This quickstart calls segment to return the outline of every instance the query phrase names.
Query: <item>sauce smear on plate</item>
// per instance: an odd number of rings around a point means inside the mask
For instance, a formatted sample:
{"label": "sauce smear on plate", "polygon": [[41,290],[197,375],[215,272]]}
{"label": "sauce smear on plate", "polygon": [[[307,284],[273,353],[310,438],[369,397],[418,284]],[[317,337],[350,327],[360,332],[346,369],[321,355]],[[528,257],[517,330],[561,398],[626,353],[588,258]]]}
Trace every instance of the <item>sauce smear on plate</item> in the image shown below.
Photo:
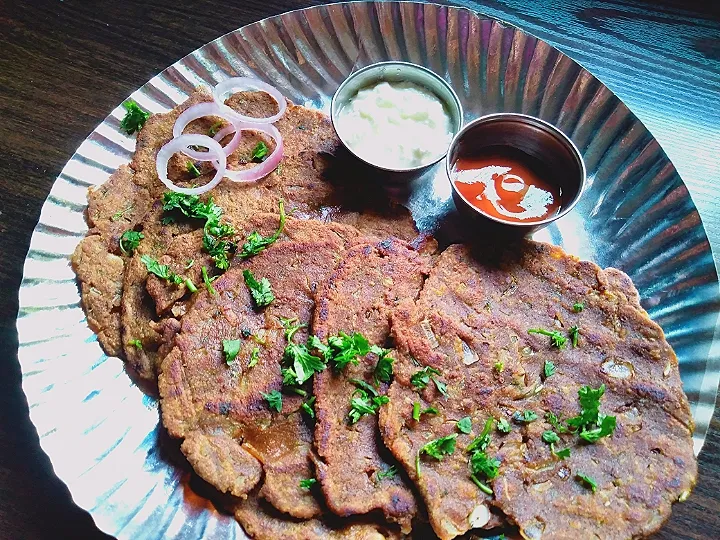
{"label": "sauce smear on plate", "polygon": [[461,152],[452,169],[452,180],[458,190],[468,202],[489,216],[504,221],[527,223],[537,222],[548,218],[559,212],[562,204],[562,193],[560,187],[551,181],[551,176],[538,160],[521,151],[506,147],[488,147],[476,152],[466,154]]}

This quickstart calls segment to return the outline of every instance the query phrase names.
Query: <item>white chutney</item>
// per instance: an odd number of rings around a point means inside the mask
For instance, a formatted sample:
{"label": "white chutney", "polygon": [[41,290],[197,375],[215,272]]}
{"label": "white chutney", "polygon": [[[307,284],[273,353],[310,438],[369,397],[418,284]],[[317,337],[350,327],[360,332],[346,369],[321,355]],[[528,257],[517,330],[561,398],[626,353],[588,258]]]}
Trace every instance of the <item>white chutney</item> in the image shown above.
{"label": "white chutney", "polygon": [[433,162],[445,154],[453,137],[452,122],[441,101],[434,93],[418,85],[407,82],[395,83],[381,82],[361,90],[342,107],[335,120],[337,130],[346,144],[356,155],[373,164],[390,169],[404,169],[422,166]]}

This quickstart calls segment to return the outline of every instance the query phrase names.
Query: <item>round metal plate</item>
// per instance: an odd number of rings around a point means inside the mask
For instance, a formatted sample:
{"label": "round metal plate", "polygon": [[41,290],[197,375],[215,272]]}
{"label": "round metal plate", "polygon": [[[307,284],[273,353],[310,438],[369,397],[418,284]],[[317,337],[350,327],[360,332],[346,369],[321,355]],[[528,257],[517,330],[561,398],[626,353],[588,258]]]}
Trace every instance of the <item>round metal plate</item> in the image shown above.
{"label": "round metal plate", "polygon": [[[462,9],[423,3],[339,3],[288,13],[252,24],[207,44],[157,75],[131,96],[152,113],[165,111],[182,102],[198,84],[212,85],[234,74],[254,76],[276,85],[294,102],[327,111],[334,91],[353,69],[379,60],[404,60],[424,65],[446,79],[461,97],[466,120],[491,112],[521,112],[537,116],[560,127],[582,151],[588,170],[589,186],[579,205],[568,215],[535,236],[597,263],[622,269],[630,275],[641,293],[644,307],[663,328],[679,359],[682,378],[696,418],[695,449],[699,453],[712,415],[720,371],[716,327],[720,305],[718,281],[709,244],[699,216],[683,182],[655,139],[618,98],[582,67],[547,44],[515,28]],[[191,489],[188,467],[158,424],[157,400],[132,383],[119,359],[105,357],[86,323],[69,257],[87,230],[83,215],[88,187],[102,183],[119,165],[129,161],[136,142],[118,130],[123,110],[118,106],[80,146],[54,184],[33,235],[21,285],[18,327],[23,386],[42,447],[78,505],[89,511],[102,531],[123,538],[243,538],[239,525]],[[443,168],[439,166],[405,194],[421,229],[433,228],[441,219],[450,235],[456,218]]]}

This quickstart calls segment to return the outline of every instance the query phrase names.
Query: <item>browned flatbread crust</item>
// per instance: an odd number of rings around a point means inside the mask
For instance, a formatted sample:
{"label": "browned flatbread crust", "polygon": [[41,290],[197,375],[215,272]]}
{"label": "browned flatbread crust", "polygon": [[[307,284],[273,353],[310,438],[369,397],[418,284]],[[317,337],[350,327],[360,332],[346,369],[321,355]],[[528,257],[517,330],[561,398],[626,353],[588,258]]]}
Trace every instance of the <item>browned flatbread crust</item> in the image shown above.
{"label": "browned flatbread crust", "polygon": [[[379,511],[389,520],[399,523],[404,531],[409,531],[412,519],[417,510],[415,498],[403,475],[399,474],[391,478],[382,478],[377,475],[386,472],[395,462],[379,440],[376,416],[365,416],[355,424],[349,424],[348,417],[352,397],[357,388],[349,379],[359,379],[374,385],[373,373],[378,357],[371,353],[356,366],[350,364],[340,374],[330,369],[316,375],[313,388],[317,400],[315,406],[317,417],[315,440],[318,457],[316,463],[317,473],[328,507],[337,514],[343,516]],[[390,334],[390,314],[401,298],[413,298],[418,294],[429,267],[429,257],[421,256],[402,241],[390,238],[375,244],[358,245],[349,251],[319,293],[312,331],[323,340],[342,331],[347,333],[360,332],[373,344],[385,346]],[[388,384],[378,384],[380,393],[385,393]]]}
{"label": "browned flatbread crust", "polygon": [[[473,253],[469,247],[451,246],[439,258],[417,302],[404,305],[393,317],[393,331],[400,350],[411,355],[421,364],[441,370],[450,397],[444,398],[433,385],[418,393],[408,379],[419,368],[408,363],[399,369],[389,392],[391,404],[381,412],[380,425],[386,443],[417,484],[427,504],[432,525],[440,538],[453,538],[471,527],[468,518],[479,504],[496,506],[518,525],[525,538],[634,538],[654,533],[669,516],[671,504],[688,493],[698,474],[692,443],[693,422],[679,376],[677,361],[661,330],[640,307],[637,293],[629,279],[617,270],[603,271],[592,263],[579,261],[554,246],[528,242],[502,253]],[[571,447],[571,456],[562,461],[541,438],[544,431],[554,427],[544,419],[549,411],[564,419],[579,414],[578,389],[585,384],[597,388],[603,383],[607,389],[601,403],[601,412],[618,418],[615,432],[593,444],[581,443],[573,434],[560,434],[559,448]],[[501,460],[498,477],[490,482],[495,497],[482,494],[469,479],[467,447],[489,417],[511,421],[511,433],[493,432],[488,454]],[[440,461],[421,457],[419,478],[414,467],[418,452],[429,440],[457,433],[456,452]],[[555,329],[565,334],[571,326],[579,326],[579,346],[553,347],[548,337],[527,333],[530,328]],[[439,407],[440,415],[417,422],[408,420],[414,399]],[[465,416],[473,418],[473,434],[465,435],[457,431],[454,422]],[[537,420],[526,423],[512,420],[514,412],[536,412]],[[576,475],[590,475],[598,484],[594,494]],[[548,378],[543,375],[545,360],[554,362],[556,373]],[[575,302],[585,303],[582,312],[572,310]]]}

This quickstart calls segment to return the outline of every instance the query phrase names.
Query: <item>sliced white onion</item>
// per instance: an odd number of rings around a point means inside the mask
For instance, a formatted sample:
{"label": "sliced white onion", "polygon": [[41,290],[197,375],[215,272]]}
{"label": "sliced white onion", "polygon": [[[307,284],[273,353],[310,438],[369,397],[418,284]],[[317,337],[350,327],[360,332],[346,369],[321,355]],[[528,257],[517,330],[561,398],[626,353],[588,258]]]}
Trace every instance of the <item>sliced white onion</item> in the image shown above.
{"label": "sliced white onion", "polygon": [[[224,176],[234,182],[251,182],[263,178],[277,168],[283,156],[283,140],[279,131],[272,124],[258,124],[252,125],[239,123],[234,126],[239,132],[248,130],[257,131],[269,135],[275,142],[275,148],[271,154],[262,162],[256,166],[248,169],[234,170],[226,168]],[[213,161],[213,165],[217,167],[223,165]]]}
{"label": "sliced white onion", "polygon": [[[286,101],[282,93],[274,87],[257,79],[246,77],[233,77],[222,82],[216,85],[213,90],[213,97],[217,105],[223,113],[237,122],[242,122],[256,124],[268,124],[273,123],[280,119],[284,114],[287,106]],[[278,113],[272,116],[264,118],[258,118],[240,114],[225,104],[225,100],[232,94],[239,91],[246,91],[248,90],[263,91],[269,94],[278,103],[279,109]]]}
{"label": "sliced white onion", "polygon": [[[231,133],[236,132],[232,140],[222,149],[227,157],[238,148],[241,136],[241,132],[235,130],[232,126],[234,120],[220,109],[215,102],[205,102],[191,106],[180,114],[173,127],[173,137],[176,138],[182,135],[184,130],[188,124],[197,119],[208,116],[216,116],[228,121],[231,125],[224,128],[214,136],[216,141],[220,142],[223,138]],[[193,159],[207,161],[208,152],[187,149],[183,152]]]}
{"label": "sliced white onion", "polygon": [[[173,139],[162,147],[157,154],[156,163],[156,169],[159,178],[167,188],[173,191],[189,195],[199,195],[212,189],[221,181],[226,172],[227,158],[221,145],[209,136],[197,134],[185,134]],[[177,152],[181,152],[190,157],[189,148],[192,145],[207,147],[209,152],[201,153],[205,156],[209,156],[209,160],[202,157],[202,161],[213,161],[213,165],[217,170],[215,175],[211,181],[204,185],[196,188],[185,188],[177,186],[168,179],[168,166],[170,158]]]}

